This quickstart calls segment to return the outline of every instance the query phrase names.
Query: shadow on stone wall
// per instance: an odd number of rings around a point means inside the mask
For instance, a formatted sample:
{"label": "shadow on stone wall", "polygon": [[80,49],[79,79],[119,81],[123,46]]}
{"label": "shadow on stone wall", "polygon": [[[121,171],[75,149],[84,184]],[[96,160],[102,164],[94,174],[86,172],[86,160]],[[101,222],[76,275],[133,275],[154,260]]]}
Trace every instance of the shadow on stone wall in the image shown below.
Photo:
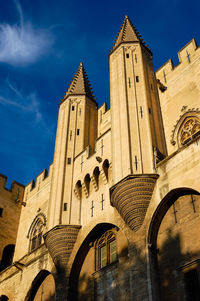
{"label": "shadow on stone wall", "polygon": [[[182,248],[183,242],[181,238],[181,233],[177,233],[173,234],[173,227],[171,227],[166,230],[166,238],[163,243],[161,248],[158,251],[157,257],[159,273],[160,283],[161,300],[165,301],[170,300],[179,301],[188,300],[194,301],[199,300],[199,284],[198,277],[199,265],[198,261],[199,257],[199,252],[193,252],[192,247],[192,242],[188,241],[187,251],[183,253]],[[197,237],[193,237],[194,240],[198,239]],[[187,276],[189,272],[192,276]]]}
{"label": "shadow on stone wall", "polygon": [[[101,270],[96,272],[89,277],[86,273],[81,276],[78,281],[78,286],[80,283],[84,284],[84,290],[78,293],[78,287],[76,293],[67,300],[74,301],[104,301],[108,300],[127,301],[129,300],[144,301],[149,299],[147,264],[146,256],[143,247],[139,248],[134,244],[129,244],[129,251],[127,257],[127,249],[124,249],[118,256],[118,261],[112,265],[112,264]],[[184,252],[182,250],[182,242],[180,233],[173,234],[173,228],[168,228],[166,232],[166,238],[163,242],[159,250],[153,250],[154,269],[151,272],[151,277],[158,282],[155,288],[153,286],[153,300],[166,301],[170,300],[177,301],[195,301],[199,300],[199,286],[198,279],[195,279],[196,271],[193,275],[186,277],[187,273],[196,270],[198,275],[200,268],[200,263],[195,259],[199,258],[199,253],[190,251]],[[127,260],[129,260],[130,267],[127,269]],[[106,277],[110,273],[114,277]],[[104,284],[106,280],[108,284]],[[102,280],[98,280],[102,277]],[[152,287],[154,284],[152,281]]]}

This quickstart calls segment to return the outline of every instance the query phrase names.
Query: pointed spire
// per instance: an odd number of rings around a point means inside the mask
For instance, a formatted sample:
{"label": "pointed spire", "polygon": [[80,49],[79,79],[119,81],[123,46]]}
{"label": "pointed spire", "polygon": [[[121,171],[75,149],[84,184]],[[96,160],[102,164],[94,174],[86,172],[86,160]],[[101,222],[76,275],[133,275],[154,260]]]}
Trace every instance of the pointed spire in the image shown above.
{"label": "pointed spire", "polygon": [[71,82],[64,98],[64,99],[69,95],[85,95],[92,100],[96,102],[93,93],[91,86],[89,81],[84,67],[82,62],[81,62],[78,69]]}
{"label": "pointed spire", "polygon": [[128,16],[126,15],[123,23],[117,36],[113,47],[112,48],[111,52],[117,48],[121,43],[132,42],[139,42],[147,49],[151,52],[151,51],[145,43],[141,37],[141,36],[135,27],[131,22]]}

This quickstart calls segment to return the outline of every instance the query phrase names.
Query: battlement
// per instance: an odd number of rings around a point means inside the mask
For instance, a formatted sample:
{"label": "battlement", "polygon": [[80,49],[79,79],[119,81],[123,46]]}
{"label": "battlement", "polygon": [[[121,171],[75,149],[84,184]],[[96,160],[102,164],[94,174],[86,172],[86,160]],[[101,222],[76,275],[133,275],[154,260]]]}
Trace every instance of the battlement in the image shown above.
{"label": "battlement", "polygon": [[101,107],[98,110],[98,137],[99,137],[104,133],[110,128],[110,109],[107,109],[107,104],[105,103],[103,103]]}
{"label": "battlement", "polygon": [[171,58],[156,71],[156,76],[157,78],[162,84],[167,85],[167,83],[174,74],[175,71],[180,72],[186,67],[190,64],[196,60],[196,58],[200,57],[200,52],[196,42],[194,38],[179,50],[177,54],[178,54],[179,63],[175,66]]}
{"label": "battlement", "polygon": [[54,163],[50,164],[49,169],[44,169],[36,178],[36,180],[32,180],[27,184],[25,188],[25,192],[26,194],[32,192],[34,193],[36,190],[36,192],[40,190],[46,183],[50,178],[51,180],[53,164]]}
{"label": "battlement", "polygon": [[10,198],[8,199],[22,202],[23,198],[24,190],[25,186],[15,181],[12,181],[11,187],[10,189],[6,187],[7,181],[7,176],[0,174],[0,189],[3,193],[1,194],[4,194],[5,192],[6,198]]}

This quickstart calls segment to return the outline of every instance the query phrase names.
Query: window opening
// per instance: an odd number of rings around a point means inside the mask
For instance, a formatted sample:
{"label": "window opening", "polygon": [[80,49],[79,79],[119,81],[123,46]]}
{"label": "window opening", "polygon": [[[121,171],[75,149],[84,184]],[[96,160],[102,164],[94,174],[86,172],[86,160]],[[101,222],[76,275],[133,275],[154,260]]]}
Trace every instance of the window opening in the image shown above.
{"label": "window opening", "polygon": [[0,217],[3,217],[3,208],[0,208]]}
{"label": "window opening", "polygon": [[69,158],[71,157],[67,158],[67,164],[70,165],[71,163],[71,158]]}
{"label": "window opening", "polygon": [[113,231],[109,230],[101,236],[97,242],[96,247],[96,258],[97,260],[96,265],[96,269],[100,269],[116,261],[117,259],[117,250],[116,239],[115,235]]}
{"label": "window opening", "polygon": [[64,203],[64,209],[63,207],[64,211],[67,211],[67,203]]}
{"label": "window opening", "polygon": [[70,132],[70,142],[72,139],[72,129]]}
{"label": "window opening", "polygon": [[131,81],[129,77],[128,80],[129,88],[131,88]]}
{"label": "window opening", "polygon": [[126,58],[129,58],[129,53],[126,53]]}
{"label": "window opening", "polygon": [[136,76],[136,82],[139,82],[139,76]]}
{"label": "window opening", "polygon": [[143,117],[143,110],[141,105],[140,107],[140,113],[142,119]]}
{"label": "window opening", "polygon": [[75,109],[74,104],[72,107],[72,111],[76,110]]}
{"label": "window opening", "polygon": [[39,218],[36,223],[32,231],[32,232],[30,240],[30,251],[32,251],[39,247],[42,243],[42,237],[44,225],[41,219]]}
{"label": "window opening", "polygon": [[135,61],[137,64],[137,55],[135,53]]}
{"label": "window opening", "polygon": [[81,134],[80,133],[80,129],[77,129],[77,135]]}

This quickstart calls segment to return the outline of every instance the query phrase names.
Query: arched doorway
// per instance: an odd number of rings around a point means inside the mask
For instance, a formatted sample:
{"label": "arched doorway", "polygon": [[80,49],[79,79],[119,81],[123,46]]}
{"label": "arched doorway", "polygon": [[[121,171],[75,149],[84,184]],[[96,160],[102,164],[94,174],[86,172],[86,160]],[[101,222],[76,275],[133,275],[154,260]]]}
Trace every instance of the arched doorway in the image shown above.
{"label": "arched doorway", "polygon": [[160,203],[152,219],[149,232],[148,238],[150,261],[152,285],[153,300],[164,300],[180,301],[184,300],[191,301],[195,301],[199,300],[200,281],[200,247],[199,243],[200,239],[200,196],[198,192],[187,188],[180,188],[170,191]]}
{"label": "arched doorway", "polygon": [[122,232],[115,225],[107,223],[102,223],[95,226],[93,230],[88,234],[78,251],[73,264],[72,267],[69,280],[69,301],[90,301],[94,300],[99,301],[103,301],[108,300],[112,301],[119,299],[129,301],[130,299],[130,291],[129,293],[130,286],[129,271],[128,248],[127,241]]}
{"label": "arched doorway", "polygon": [[25,301],[54,301],[55,299],[55,284],[54,279],[51,273],[45,270],[43,270],[39,272],[39,273],[35,278],[32,283],[31,287],[25,299]]}

